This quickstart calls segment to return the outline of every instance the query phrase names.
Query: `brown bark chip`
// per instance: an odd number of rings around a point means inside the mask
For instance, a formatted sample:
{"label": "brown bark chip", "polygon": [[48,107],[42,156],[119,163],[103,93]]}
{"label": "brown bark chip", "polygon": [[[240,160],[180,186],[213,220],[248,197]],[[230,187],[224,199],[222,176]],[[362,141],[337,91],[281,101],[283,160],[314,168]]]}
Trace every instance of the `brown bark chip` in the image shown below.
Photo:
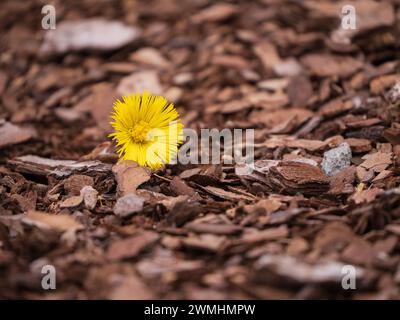
{"label": "brown bark chip", "polygon": [[158,241],[159,237],[157,233],[149,231],[145,231],[137,235],[121,240],[116,241],[111,244],[108,249],[106,255],[109,260],[118,260],[132,258],[136,257],[140,252],[152,246]]}
{"label": "brown bark chip", "polygon": [[27,141],[28,140],[34,137],[36,134],[35,130],[31,128],[22,128],[11,123],[7,122],[1,123],[1,119],[0,122],[0,148],[10,145],[16,144]]}
{"label": "brown bark chip", "polygon": [[141,167],[136,163],[132,161],[124,161],[115,165],[114,165],[112,170],[116,177],[118,193],[121,195],[125,195],[129,193],[134,193],[139,186],[150,179],[150,176],[148,172],[145,168]]}
{"label": "brown bark chip", "polygon": [[298,192],[310,195],[320,194],[326,192],[329,188],[329,180],[318,167],[304,163],[296,162],[282,162],[277,166],[271,168],[267,178],[271,186],[277,191],[282,191],[290,194],[294,194]]}

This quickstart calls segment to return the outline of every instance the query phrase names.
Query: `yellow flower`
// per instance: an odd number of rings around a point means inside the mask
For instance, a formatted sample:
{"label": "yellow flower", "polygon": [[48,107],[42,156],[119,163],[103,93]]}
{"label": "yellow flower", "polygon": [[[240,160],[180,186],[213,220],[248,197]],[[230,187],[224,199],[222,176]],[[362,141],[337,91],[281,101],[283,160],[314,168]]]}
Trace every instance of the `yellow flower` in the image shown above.
{"label": "yellow flower", "polygon": [[132,160],[143,166],[147,166],[154,169],[158,169],[167,163],[170,163],[176,157],[179,145],[183,140],[183,126],[179,121],[179,115],[173,104],[168,102],[164,97],[153,95],[148,92],[141,94],[133,94],[129,96],[123,96],[122,100],[116,100],[114,104],[114,110],[111,118],[115,121],[110,123],[116,131],[108,136],[117,141],[118,151],[121,160]]}

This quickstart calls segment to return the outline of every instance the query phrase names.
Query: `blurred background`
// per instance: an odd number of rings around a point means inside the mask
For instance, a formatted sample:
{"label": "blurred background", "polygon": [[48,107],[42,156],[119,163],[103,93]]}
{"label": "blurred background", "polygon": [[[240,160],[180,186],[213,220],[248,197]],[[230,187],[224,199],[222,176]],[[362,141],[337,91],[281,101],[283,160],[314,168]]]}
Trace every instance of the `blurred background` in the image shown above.
{"label": "blurred background", "polygon": [[[353,3],[357,10],[357,30],[344,31],[341,27],[342,9],[349,1],[210,1],[203,0],[179,1],[168,0],[158,1],[90,1],[2,1],[0,16],[1,39],[0,116],[16,124],[32,124],[38,132],[39,140],[31,146],[39,155],[56,157],[75,158],[90,150],[105,137],[104,133],[109,130],[108,117],[114,97],[148,88],[155,93],[164,95],[176,104],[186,125],[194,128],[207,127],[259,127],[261,136],[282,119],[269,119],[265,112],[290,107],[316,109],[330,99],[345,95],[348,91],[361,88],[375,74],[394,74],[398,56],[398,1],[357,1]],[[56,12],[56,30],[44,30],[41,23],[45,16],[40,10],[47,4],[54,5]],[[390,85],[395,79],[384,80]],[[328,137],[321,131],[322,138]]]}

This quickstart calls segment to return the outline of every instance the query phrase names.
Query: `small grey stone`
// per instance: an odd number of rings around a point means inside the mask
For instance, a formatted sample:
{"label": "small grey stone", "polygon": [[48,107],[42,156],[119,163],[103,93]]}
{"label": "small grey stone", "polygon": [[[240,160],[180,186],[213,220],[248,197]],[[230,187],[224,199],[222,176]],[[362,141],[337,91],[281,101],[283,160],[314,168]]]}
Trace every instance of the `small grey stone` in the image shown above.
{"label": "small grey stone", "polygon": [[324,173],[328,176],[332,176],[351,165],[352,154],[351,149],[348,143],[342,143],[337,147],[325,152],[324,155],[321,166]]}
{"label": "small grey stone", "polygon": [[143,206],[145,199],[132,193],[128,194],[119,198],[116,203],[113,210],[115,215],[120,216],[118,217],[124,218],[129,216],[136,212],[140,212],[143,208]]}

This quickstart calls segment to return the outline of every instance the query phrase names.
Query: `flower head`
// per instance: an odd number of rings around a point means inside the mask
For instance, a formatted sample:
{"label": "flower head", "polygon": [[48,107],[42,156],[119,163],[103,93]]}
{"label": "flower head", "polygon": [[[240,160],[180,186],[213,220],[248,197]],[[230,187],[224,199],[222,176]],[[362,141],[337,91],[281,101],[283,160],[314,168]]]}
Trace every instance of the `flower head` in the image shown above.
{"label": "flower head", "polygon": [[122,160],[132,160],[143,166],[147,166],[154,169],[158,169],[167,163],[169,163],[176,157],[179,145],[183,139],[183,127],[179,120],[179,115],[173,104],[168,102],[164,97],[153,95],[148,92],[141,94],[133,94],[129,96],[123,96],[121,100],[116,100],[114,104],[114,110],[111,117],[114,121],[110,123],[116,131],[108,135],[117,141],[118,153]]}

